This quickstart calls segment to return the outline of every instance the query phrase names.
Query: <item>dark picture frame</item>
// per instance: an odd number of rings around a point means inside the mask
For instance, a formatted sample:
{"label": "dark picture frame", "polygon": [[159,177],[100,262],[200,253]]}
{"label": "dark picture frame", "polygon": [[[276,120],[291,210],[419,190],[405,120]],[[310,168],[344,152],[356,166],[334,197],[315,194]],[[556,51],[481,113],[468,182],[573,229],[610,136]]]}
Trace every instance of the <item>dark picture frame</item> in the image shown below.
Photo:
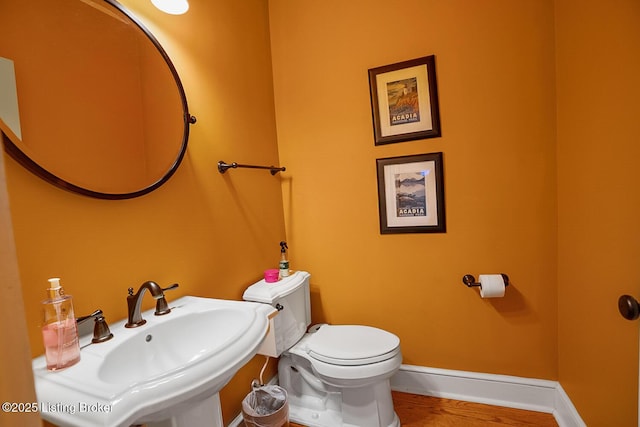
{"label": "dark picture frame", "polygon": [[446,233],[446,225],[444,190],[443,152],[432,153],[377,159],[377,172],[380,226],[380,234],[409,233]]}
{"label": "dark picture frame", "polygon": [[440,118],[434,55],[424,57],[370,69],[368,70],[374,133],[375,145],[380,145],[441,136]]}

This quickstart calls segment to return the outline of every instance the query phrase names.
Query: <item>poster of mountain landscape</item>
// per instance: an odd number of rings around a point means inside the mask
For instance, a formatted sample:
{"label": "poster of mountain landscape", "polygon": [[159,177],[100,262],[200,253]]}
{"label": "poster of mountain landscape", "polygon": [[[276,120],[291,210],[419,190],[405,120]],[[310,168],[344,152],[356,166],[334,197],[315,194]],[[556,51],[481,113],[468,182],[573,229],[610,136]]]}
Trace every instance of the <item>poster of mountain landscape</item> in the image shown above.
{"label": "poster of mountain landscape", "polygon": [[421,172],[399,173],[395,175],[396,189],[396,216],[403,217],[427,216],[425,176],[426,172],[420,171]]}
{"label": "poster of mountain landscape", "polygon": [[444,191],[443,152],[431,153],[377,159],[378,194],[379,200],[380,230],[381,234],[400,233],[446,233]]}

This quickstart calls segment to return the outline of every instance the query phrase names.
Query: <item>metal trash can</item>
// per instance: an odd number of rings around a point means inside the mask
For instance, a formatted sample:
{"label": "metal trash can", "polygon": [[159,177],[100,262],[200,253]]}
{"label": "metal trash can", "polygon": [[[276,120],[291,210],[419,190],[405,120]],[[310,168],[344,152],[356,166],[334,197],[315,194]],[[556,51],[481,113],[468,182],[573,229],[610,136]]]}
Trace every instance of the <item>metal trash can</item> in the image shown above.
{"label": "metal trash can", "polygon": [[285,389],[276,385],[261,385],[253,387],[252,391],[242,400],[242,412],[244,423],[246,427],[289,427],[289,413],[287,393]]}

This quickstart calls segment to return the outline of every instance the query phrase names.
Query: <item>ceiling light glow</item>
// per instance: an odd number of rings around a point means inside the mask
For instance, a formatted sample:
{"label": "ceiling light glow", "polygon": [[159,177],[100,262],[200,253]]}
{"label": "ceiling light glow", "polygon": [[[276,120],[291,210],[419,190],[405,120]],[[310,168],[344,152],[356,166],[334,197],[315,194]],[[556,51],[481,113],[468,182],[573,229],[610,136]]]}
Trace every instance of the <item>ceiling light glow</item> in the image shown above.
{"label": "ceiling light glow", "polygon": [[169,14],[178,15],[183,14],[187,12],[189,8],[188,0],[151,0],[152,4],[157,8],[162,11]]}

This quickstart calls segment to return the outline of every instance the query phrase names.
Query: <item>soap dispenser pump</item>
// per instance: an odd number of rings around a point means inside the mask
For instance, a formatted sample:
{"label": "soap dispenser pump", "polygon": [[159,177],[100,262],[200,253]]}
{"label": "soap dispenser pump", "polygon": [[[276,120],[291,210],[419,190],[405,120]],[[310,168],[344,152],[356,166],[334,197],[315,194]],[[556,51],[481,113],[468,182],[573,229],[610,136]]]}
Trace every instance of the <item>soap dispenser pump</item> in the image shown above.
{"label": "soap dispenser pump", "polygon": [[77,363],[80,359],[80,352],[76,320],[74,314],[72,299],[71,295],[65,295],[60,283],[60,278],[49,278],[48,298],[42,302],[43,308],[44,323],[42,327],[43,340],[45,349],[45,356],[48,370],[54,371],[69,367]]}
{"label": "soap dispenser pump", "polygon": [[290,273],[289,268],[289,262],[287,256],[287,251],[288,247],[286,241],[280,241],[281,251],[281,255],[279,265],[279,274],[281,279],[289,276]]}

